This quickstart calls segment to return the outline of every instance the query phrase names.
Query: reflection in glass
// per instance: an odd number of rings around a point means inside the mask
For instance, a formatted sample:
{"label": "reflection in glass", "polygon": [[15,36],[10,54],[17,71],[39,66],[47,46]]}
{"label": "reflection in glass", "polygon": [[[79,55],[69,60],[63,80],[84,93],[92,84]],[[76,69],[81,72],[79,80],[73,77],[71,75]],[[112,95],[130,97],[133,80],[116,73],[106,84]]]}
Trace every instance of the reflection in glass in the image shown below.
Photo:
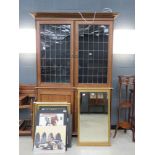
{"label": "reflection in glass", "polygon": [[70,81],[70,31],[71,27],[70,25],[50,24],[41,24],[40,27],[40,38],[41,42],[40,46],[41,46],[40,50],[41,54],[40,56],[41,66],[41,82],[61,83],[69,83]]}
{"label": "reflection in glass", "polygon": [[[79,83],[107,83],[107,79],[108,55],[108,46],[109,30],[109,26],[107,25],[79,25]],[[91,71],[91,72],[88,71],[92,70]]]}
{"label": "reflection in glass", "polygon": [[80,132],[79,134],[80,142],[108,142],[108,133],[109,129],[108,124],[108,93],[106,92],[81,92],[80,95],[80,121],[79,119],[80,125]]}

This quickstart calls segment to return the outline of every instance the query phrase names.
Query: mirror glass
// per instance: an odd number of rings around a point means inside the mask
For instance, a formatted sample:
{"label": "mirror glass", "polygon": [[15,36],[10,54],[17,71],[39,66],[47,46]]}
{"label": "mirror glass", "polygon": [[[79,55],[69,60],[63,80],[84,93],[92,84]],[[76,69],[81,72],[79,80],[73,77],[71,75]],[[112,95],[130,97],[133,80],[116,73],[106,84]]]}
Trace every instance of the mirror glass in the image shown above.
{"label": "mirror glass", "polygon": [[104,143],[109,142],[109,123],[110,125],[109,111],[108,104],[109,106],[108,97],[108,93],[106,92],[80,92],[80,105],[79,110],[80,108],[79,115],[79,142],[83,142]]}

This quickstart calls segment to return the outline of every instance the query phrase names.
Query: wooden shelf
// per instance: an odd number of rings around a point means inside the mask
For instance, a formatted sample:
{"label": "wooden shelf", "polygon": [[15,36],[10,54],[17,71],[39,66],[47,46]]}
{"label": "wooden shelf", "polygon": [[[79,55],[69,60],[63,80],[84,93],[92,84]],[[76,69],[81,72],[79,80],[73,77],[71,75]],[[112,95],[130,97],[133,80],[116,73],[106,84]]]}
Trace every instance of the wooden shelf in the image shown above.
{"label": "wooden shelf", "polygon": [[31,109],[31,106],[29,105],[19,105],[19,109],[27,109],[27,108]]}
{"label": "wooden shelf", "polygon": [[132,103],[129,101],[121,101],[119,105],[120,108],[131,108],[132,107]]}
{"label": "wooden shelf", "polygon": [[[31,135],[32,125],[31,120],[20,120],[19,131],[19,135],[22,136],[27,136]],[[25,95],[20,95],[19,98],[19,109],[33,109],[31,107],[32,105],[29,100],[29,96]]]}
{"label": "wooden shelf", "polygon": [[32,84],[26,85],[28,84],[24,85],[26,84],[20,84],[19,87],[19,112],[20,110],[24,111],[26,109],[30,111],[30,114],[27,115],[30,115],[25,118],[29,118],[31,119],[27,119],[19,120],[19,136],[31,136],[32,134],[32,118],[33,112],[32,105],[35,100],[36,94],[36,88],[35,90],[36,85]]}
{"label": "wooden shelf", "polygon": [[31,98],[29,96],[25,95],[20,95],[19,98],[19,109],[27,109],[25,108],[29,109],[33,108],[30,106],[32,106],[30,102],[31,102],[29,98]]}
{"label": "wooden shelf", "polygon": [[27,95],[20,95],[19,97],[19,101],[21,101],[27,97]]}
{"label": "wooden shelf", "polygon": [[19,126],[19,135],[22,136],[26,136],[31,135],[32,126],[31,123],[32,125],[31,120],[23,120],[22,124]]}
{"label": "wooden shelf", "polygon": [[31,136],[31,130],[26,130],[24,131],[19,131],[19,136]]}
{"label": "wooden shelf", "polygon": [[119,127],[123,128],[124,129],[130,129],[131,127],[131,123],[130,123],[126,121],[122,121],[124,122],[119,122]]}

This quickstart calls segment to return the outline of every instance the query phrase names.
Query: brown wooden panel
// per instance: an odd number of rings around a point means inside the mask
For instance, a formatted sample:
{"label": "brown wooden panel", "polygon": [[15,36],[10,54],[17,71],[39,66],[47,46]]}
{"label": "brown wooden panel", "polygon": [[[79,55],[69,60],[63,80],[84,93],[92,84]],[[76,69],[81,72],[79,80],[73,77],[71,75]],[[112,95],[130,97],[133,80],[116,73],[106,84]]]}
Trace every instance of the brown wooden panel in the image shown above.
{"label": "brown wooden panel", "polygon": [[63,89],[47,88],[43,89],[39,88],[38,91],[38,101],[44,102],[42,101],[49,102],[67,102],[71,103],[71,112],[75,111],[73,109],[73,90],[67,89],[68,90],[64,89]]}
{"label": "brown wooden panel", "polygon": [[35,89],[36,85],[34,84],[20,84],[19,87],[19,92],[20,96],[24,95],[28,96],[32,96],[36,97],[36,87]]}
{"label": "brown wooden panel", "polygon": [[66,102],[71,103],[71,96],[64,95],[58,94],[40,94],[40,97],[41,101],[50,102],[61,102],[68,101]]}

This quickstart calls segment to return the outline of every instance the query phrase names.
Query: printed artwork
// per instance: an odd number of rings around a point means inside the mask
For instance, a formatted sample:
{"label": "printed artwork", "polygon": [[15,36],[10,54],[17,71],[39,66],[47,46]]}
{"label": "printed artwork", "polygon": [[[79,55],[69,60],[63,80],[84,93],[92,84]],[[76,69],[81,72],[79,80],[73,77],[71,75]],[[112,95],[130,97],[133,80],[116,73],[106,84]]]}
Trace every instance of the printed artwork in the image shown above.
{"label": "printed artwork", "polygon": [[36,152],[40,152],[54,153],[65,152],[66,148],[66,126],[62,125],[64,126],[36,126],[36,129],[34,143],[34,149],[32,149]]}
{"label": "printed artwork", "polygon": [[62,113],[59,114],[55,113],[40,113],[39,118],[39,126],[51,126],[64,125],[64,114]]}
{"label": "printed artwork", "polygon": [[90,93],[90,98],[92,99],[96,99],[96,93]]}
{"label": "printed artwork", "polygon": [[103,98],[103,93],[98,93],[98,99],[103,99],[104,97]]}

